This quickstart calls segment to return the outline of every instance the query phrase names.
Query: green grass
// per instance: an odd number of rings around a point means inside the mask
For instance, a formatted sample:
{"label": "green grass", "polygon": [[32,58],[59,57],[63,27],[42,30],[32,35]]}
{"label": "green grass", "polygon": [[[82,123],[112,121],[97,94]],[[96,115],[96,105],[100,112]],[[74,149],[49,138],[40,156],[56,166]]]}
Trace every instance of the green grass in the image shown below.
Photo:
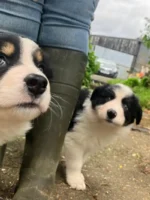
{"label": "green grass", "polygon": [[148,88],[136,86],[137,87],[132,88],[135,93],[139,99],[140,101],[140,103],[143,108],[150,109],[150,89]]}
{"label": "green grass", "polygon": [[107,82],[110,84],[115,84],[120,83],[124,84],[124,81],[126,80],[118,79],[112,79]]}

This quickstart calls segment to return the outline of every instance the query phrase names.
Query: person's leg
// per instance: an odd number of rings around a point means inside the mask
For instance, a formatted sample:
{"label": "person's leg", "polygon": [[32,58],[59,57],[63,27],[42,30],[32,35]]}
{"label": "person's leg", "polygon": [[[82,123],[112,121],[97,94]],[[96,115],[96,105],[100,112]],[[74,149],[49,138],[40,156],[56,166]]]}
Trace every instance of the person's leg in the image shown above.
{"label": "person's leg", "polygon": [[[56,170],[60,157],[60,153],[66,131],[76,103],[81,85],[87,61],[88,46],[89,30],[94,11],[98,1],[96,0],[45,0],[44,11],[39,37],[39,44],[42,46],[44,51],[48,54],[53,72],[53,81],[51,85],[51,89],[54,99],[51,105],[53,112],[47,112],[45,116],[40,117],[34,124],[34,128],[27,137],[25,149],[24,159],[21,172],[20,180],[20,184],[14,199],[19,200],[31,199],[32,194],[32,199],[43,200],[47,200],[51,187],[54,183]],[[58,107],[54,106],[55,103]]]}
{"label": "person's leg", "polygon": [[24,37],[26,37],[32,39],[33,41],[37,41],[39,31],[41,20],[41,15],[43,10],[43,6],[44,0],[6,0],[1,0],[0,3],[0,32],[10,32],[15,33]]}
{"label": "person's leg", "polygon": [[[43,10],[43,6],[44,0],[37,0],[36,2],[32,0],[1,0],[0,3],[0,32],[8,32],[14,34],[18,34],[18,35],[32,39],[33,41],[37,41],[40,26],[41,20],[41,15]],[[5,147],[0,147],[0,164],[1,166],[2,162],[4,154],[6,148]]]}

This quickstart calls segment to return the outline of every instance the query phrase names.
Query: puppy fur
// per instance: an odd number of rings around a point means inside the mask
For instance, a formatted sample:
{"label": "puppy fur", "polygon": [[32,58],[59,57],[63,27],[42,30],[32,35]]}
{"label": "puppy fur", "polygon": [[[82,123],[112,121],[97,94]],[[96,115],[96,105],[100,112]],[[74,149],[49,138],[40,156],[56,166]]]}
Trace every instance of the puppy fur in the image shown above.
{"label": "puppy fur", "polygon": [[140,123],[142,116],[142,110],[138,100],[130,88],[124,85],[120,84],[115,85],[106,85],[98,87],[94,90],[92,94],[87,90],[81,90],[80,96],[78,101],[67,133],[65,139],[63,151],[63,154],[65,158],[66,166],[66,175],[67,183],[73,188],[79,190],[84,190],[86,187],[83,174],[81,172],[83,164],[84,164],[88,157],[97,152],[100,148],[104,147],[112,142],[117,138],[125,135],[129,133],[135,120],[137,125]]}
{"label": "puppy fur", "polygon": [[[26,38],[19,37],[15,35],[3,33],[0,33],[0,145],[1,145],[16,138],[18,136],[24,135],[31,127],[31,121],[37,117],[41,114],[47,111],[51,99],[50,90],[50,85],[48,80],[47,75],[51,76],[51,71],[46,69],[50,69],[46,57],[42,51],[37,44],[30,40]],[[29,75],[37,76],[41,78],[42,76],[47,85],[44,92],[35,97],[35,96],[29,93],[25,80]],[[36,84],[33,79],[31,82],[32,85]]]}

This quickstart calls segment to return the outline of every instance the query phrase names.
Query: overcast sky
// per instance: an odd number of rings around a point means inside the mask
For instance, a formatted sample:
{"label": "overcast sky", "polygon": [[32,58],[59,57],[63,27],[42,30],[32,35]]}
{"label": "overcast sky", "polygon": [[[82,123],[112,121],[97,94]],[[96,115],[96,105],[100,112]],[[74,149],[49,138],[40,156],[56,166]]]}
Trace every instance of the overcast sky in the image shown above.
{"label": "overcast sky", "polygon": [[141,35],[140,31],[144,29],[145,20],[143,19],[146,17],[150,17],[150,0],[100,0],[99,4],[95,13],[95,19],[93,23],[92,24],[92,33],[94,34],[112,36],[123,37],[132,38],[136,38],[140,36]]}

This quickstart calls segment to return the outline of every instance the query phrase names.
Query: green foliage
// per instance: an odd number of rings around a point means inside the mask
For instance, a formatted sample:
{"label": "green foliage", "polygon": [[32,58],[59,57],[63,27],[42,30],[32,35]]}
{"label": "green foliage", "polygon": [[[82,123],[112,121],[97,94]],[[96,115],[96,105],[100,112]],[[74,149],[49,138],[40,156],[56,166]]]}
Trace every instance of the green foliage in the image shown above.
{"label": "green foliage", "polygon": [[108,82],[109,84],[113,84],[120,83],[124,84],[132,88],[132,89],[135,93],[138,98],[139,98],[140,102],[140,103],[143,108],[150,109],[150,77],[145,77],[141,79],[137,78],[130,78],[126,80],[115,79]]}
{"label": "green foliage", "polygon": [[150,37],[148,35],[144,35],[142,39],[144,45],[149,49],[150,47]]}
{"label": "green foliage", "polygon": [[145,77],[143,78],[142,78],[141,82],[141,86],[148,88],[150,88],[150,77]]}
{"label": "green foliage", "polygon": [[136,78],[130,78],[126,80],[125,79],[124,84],[132,88],[136,86],[139,86],[140,84],[140,79]]}
{"label": "green foliage", "polygon": [[124,81],[125,80],[119,79],[112,79],[108,81],[109,84],[113,84],[122,83],[123,85]]}
{"label": "green foliage", "polygon": [[88,62],[86,68],[85,76],[83,80],[83,83],[82,84],[87,87],[90,87],[92,81],[91,79],[91,75],[97,72],[98,72],[99,68],[100,68],[100,64],[97,60],[97,58],[93,50],[93,47],[91,43],[89,43],[89,49],[88,58]]}
{"label": "green foliage", "polygon": [[145,27],[142,39],[144,45],[149,49],[150,47],[150,19],[149,18],[145,18],[146,24],[145,22]]}
{"label": "green foliage", "polygon": [[137,87],[139,86],[135,87],[134,86],[133,90],[139,99],[140,101],[140,103],[143,108],[150,109],[150,89],[148,89],[144,87]]}
{"label": "green foliage", "polygon": [[126,85],[132,88],[136,86],[139,86],[141,81],[139,80],[141,79],[135,78],[130,78],[126,80],[118,79],[113,79],[109,81],[108,82],[108,83],[113,84],[121,83]]}

